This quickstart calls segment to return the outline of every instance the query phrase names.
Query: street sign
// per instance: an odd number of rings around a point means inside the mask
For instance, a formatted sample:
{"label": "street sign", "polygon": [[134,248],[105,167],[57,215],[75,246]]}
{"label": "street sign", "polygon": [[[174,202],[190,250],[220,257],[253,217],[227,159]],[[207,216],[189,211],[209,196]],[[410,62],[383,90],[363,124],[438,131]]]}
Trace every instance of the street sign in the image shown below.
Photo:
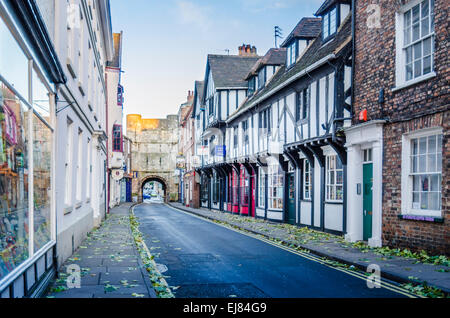
{"label": "street sign", "polygon": [[216,146],[215,149],[215,155],[221,157],[225,157],[226,155],[226,146],[224,145],[219,145],[221,146]]}

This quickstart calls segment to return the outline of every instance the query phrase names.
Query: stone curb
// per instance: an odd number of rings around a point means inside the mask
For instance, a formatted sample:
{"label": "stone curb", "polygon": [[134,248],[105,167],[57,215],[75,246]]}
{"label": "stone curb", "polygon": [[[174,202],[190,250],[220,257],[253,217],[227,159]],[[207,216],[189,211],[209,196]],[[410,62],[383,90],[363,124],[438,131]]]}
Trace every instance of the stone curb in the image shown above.
{"label": "stone curb", "polygon": [[[182,206],[176,206],[170,203],[167,204],[173,208],[185,211],[185,212],[193,214],[209,220],[223,222],[254,234],[263,236],[270,239],[274,239],[282,242],[288,245],[293,244],[298,247],[307,250],[316,255],[322,257],[348,265],[353,266],[363,271],[367,271],[367,265],[351,261],[350,260],[331,255],[307,246],[300,244],[296,244],[274,236],[272,236],[267,233],[262,232],[246,227],[241,224],[237,224],[209,216],[205,215],[201,213],[190,210]],[[390,272],[387,270],[383,270],[381,273],[381,277],[401,284],[406,283],[412,283],[408,276],[403,276],[396,273]],[[450,290],[442,286],[437,285],[426,282],[429,286],[442,290],[445,294],[450,295]]]}

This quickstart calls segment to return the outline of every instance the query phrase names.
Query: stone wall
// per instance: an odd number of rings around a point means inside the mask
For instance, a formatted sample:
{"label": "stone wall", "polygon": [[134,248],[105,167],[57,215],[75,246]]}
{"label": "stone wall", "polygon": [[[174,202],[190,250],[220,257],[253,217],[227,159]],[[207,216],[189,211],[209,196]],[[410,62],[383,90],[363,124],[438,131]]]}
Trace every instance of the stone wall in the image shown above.
{"label": "stone wall", "polygon": [[[127,137],[131,139],[132,143],[132,168],[134,175],[132,186],[132,191],[134,195],[138,195],[142,200],[142,193],[141,193],[143,182],[150,177],[158,178],[165,183],[166,189],[166,200],[177,200],[178,187],[175,183],[177,176],[174,175],[176,167],[176,157],[178,153],[178,142],[179,138],[178,119],[177,115],[170,115],[165,119],[144,119],[139,115],[127,115]],[[135,176],[137,172],[137,179]]]}

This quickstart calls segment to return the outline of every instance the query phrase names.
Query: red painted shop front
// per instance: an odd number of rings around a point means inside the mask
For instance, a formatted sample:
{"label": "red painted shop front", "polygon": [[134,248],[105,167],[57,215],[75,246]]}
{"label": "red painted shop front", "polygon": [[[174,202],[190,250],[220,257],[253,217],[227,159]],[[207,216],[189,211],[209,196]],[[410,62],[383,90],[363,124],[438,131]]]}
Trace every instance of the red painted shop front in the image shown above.
{"label": "red painted shop front", "polygon": [[239,190],[239,176],[236,170],[233,167],[231,175],[231,183],[230,181],[231,187],[231,212],[234,213],[239,213],[239,196],[238,198]]}
{"label": "red painted shop front", "polygon": [[240,180],[239,184],[240,190],[240,214],[244,215],[248,215],[249,213],[249,200],[250,182],[250,178],[248,173],[245,167],[241,165],[240,168]]}

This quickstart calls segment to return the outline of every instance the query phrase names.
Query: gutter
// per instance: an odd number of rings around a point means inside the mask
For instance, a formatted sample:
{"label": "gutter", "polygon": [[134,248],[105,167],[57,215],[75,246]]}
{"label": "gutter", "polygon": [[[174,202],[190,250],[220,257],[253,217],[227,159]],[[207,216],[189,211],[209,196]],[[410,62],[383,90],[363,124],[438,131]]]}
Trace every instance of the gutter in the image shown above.
{"label": "gutter", "polygon": [[332,60],[336,58],[336,54],[329,54],[300,72],[296,74],[284,82],[263,95],[249,104],[239,112],[231,116],[225,121],[228,125],[230,123],[241,114],[256,105],[268,98],[275,93],[279,91],[287,86],[296,80],[300,78],[314,70],[322,66]]}

